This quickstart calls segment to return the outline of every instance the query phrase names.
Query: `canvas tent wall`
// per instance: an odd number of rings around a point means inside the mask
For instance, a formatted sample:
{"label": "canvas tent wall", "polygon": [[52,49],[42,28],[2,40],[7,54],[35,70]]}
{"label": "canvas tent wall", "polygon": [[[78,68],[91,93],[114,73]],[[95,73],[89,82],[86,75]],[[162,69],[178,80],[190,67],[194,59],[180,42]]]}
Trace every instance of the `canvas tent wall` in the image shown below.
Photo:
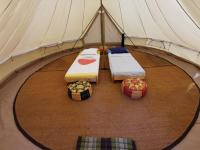
{"label": "canvas tent wall", "polygon": [[[66,48],[72,48],[76,42],[76,46],[80,47],[84,45],[84,40],[88,40],[85,31],[91,29],[88,33],[93,30],[94,34],[90,34],[90,38],[93,37],[98,39],[95,34],[99,31],[95,25],[90,27],[95,15],[101,6],[101,0],[28,0],[0,0],[0,79],[2,79],[21,66],[31,61],[62,50]],[[200,1],[198,0],[189,1],[185,0],[102,0],[102,3],[108,16],[105,20],[105,29],[106,33],[104,33],[108,41],[115,38],[114,42],[120,40],[116,30],[118,30],[126,35],[126,44],[131,45],[139,45],[158,48],[188,60],[200,66],[200,11]],[[98,21],[101,23],[101,19]],[[114,30],[110,32],[112,28]]]}
{"label": "canvas tent wall", "polygon": [[[101,11],[101,8],[99,9],[92,22],[88,28],[88,29],[85,34],[83,38],[85,46],[86,45],[103,45],[101,44],[110,45],[119,45],[121,42],[121,31],[117,28],[115,24],[110,17],[105,11],[105,9],[103,6]],[[103,31],[103,36],[102,34]]]}

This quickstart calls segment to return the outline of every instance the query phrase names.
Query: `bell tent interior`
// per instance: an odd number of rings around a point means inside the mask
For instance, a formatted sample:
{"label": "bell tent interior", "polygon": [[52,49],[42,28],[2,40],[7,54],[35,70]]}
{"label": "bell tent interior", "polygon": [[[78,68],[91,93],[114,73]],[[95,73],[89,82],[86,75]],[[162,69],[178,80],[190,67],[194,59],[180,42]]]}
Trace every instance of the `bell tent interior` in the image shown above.
{"label": "bell tent interior", "polygon": [[95,149],[110,150],[114,149],[127,150],[156,150],[165,149],[186,150],[191,149],[196,150],[200,149],[200,121],[199,116],[200,102],[200,0],[86,0],[0,0],[0,128],[1,132],[0,149],[4,150],[17,149],[28,149],[32,150],[43,149],[67,150],[76,149]]}

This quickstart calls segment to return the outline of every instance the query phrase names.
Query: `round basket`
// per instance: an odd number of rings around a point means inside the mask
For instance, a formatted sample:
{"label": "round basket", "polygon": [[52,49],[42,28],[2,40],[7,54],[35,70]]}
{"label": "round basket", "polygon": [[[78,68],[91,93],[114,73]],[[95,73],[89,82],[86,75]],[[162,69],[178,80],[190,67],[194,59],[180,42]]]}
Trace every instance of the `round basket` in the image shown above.
{"label": "round basket", "polygon": [[68,96],[72,99],[78,101],[80,101],[88,99],[92,94],[92,88],[91,84],[87,81],[77,81],[71,84],[69,84],[68,89]]}
{"label": "round basket", "polygon": [[129,79],[125,79],[122,83],[121,88],[122,86],[122,93],[127,96],[133,99],[137,99],[142,97],[146,94],[147,90],[147,83],[143,80],[139,78],[127,78]]}

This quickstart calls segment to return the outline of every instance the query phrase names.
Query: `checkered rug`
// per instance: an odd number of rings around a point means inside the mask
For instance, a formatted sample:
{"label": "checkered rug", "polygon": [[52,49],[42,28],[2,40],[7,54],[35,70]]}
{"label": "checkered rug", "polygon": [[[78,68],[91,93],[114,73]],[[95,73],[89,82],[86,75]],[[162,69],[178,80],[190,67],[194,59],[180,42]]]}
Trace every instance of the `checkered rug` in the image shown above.
{"label": "checkered rug", "polygon": [[97,137],[79,136],[77,142],[76,150],[136,150],[136,148],[135,144],[133,140],[129,138],[99,138]]}

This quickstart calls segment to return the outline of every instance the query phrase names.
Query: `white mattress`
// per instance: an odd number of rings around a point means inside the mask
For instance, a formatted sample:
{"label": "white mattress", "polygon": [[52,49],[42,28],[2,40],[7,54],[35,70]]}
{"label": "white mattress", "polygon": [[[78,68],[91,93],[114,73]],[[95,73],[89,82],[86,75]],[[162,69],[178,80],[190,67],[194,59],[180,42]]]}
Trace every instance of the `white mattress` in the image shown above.
{"label": "white mattress", "polygon": [[121,54],[108,54],[110,68],[111,70],[112,76],[120,76],[137,77],[143,77],[145,76],[145,72],[144,70],[136,60],[130,53],[123,53]]}
{"label": "white mattress", "polygon": [[[70,81],[82,79],[90,80],[94,81],[90,78],[94,78],[98,77],[99,70],[100,56],[99,54],[91,53],[80,53],[75,60],[71,66],[68,70],[65,75],[65,79],[67,82]],[[85,60],[83,59],[88,60],[95,60],[94,62],[86,64],[82,64],[81,65],[80,60]]]}

